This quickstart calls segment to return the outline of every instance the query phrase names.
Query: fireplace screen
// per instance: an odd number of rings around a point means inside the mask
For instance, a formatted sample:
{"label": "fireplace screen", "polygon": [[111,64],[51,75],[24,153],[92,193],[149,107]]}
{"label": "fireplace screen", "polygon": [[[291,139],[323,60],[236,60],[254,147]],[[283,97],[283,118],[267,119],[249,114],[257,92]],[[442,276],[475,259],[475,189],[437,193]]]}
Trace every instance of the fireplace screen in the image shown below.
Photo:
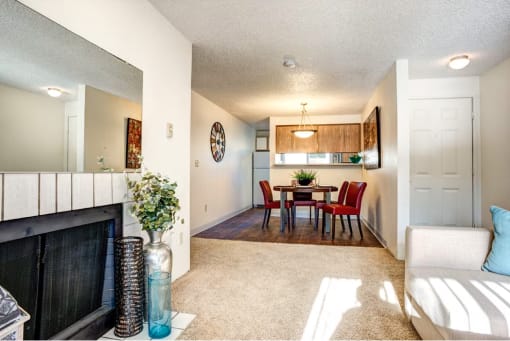
{"label": "fireplace screen", "polygon": [[65,229],[21,239],[11,241],[0,244],[0,284],[10,291],[22,307],[30,313],[31,319],[25,325],[25,339],[47,339],[57,334],[77,321],[98,309],[102,306],[108,240],[113,221],[103,221],[77,227]]}

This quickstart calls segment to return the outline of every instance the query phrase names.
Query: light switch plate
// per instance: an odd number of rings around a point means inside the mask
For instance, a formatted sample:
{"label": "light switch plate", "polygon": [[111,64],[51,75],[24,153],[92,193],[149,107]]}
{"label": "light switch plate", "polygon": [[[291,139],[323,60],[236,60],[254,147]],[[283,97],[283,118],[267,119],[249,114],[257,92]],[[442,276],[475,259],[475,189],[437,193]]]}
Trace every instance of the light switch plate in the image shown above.
{"label": "light switch plate", "polygon": [[166,126],[166,137],[168,138],[172,138],[173,136],[173,124],[171,123],[167,123]]}

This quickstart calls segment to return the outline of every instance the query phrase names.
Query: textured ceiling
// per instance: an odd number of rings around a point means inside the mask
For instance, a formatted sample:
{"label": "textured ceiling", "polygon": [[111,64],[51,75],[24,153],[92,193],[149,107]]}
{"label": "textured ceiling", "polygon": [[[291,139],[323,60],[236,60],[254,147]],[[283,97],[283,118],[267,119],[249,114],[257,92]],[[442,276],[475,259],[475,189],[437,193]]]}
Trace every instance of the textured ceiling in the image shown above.
{"label": "textured ceiling", "polygon": [[[378,82],[382,79],[396,59],[409,59],[410,78],[419,78],[479,75],[510,55],[510,1],[506,0],[391,0],[185,0],[150,0],[163,15],[193,43],[193,63],[192,86],[194,90],[250,124],[272,115],[297,114],[300,109],[300,102],[307,101],[310,114],[347,114],[360,113]],[[449,70],[446,65],[449,58],[458,54],[469,54],[473,61],[467,69],[460,71]],[[298,66],[294,70],[281,67],[284,55],[294,56]]]}
{"label": "textured ceiling", "polygon": [[86,84],[122,97],[141,103],[142,99],[142,72],[66,29],[14,0],[0,0],[0,82],[15,87],[41,93],[48,87],[56,87],[64,90],[63,100],[74,99],[78,84]]}

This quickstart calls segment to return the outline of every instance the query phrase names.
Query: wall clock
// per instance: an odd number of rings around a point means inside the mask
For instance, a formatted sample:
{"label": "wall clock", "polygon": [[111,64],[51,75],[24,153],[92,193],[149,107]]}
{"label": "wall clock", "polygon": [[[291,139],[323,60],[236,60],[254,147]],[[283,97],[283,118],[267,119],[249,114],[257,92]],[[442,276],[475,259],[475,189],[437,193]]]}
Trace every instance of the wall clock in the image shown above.
{"label": "wall clock", "polygon": [[216,162],[220,162],[223,158],[225,151],[225,134],[224,129],[221,123],[215,122],[212,126],[210,136],[210,144],[212,156]]}

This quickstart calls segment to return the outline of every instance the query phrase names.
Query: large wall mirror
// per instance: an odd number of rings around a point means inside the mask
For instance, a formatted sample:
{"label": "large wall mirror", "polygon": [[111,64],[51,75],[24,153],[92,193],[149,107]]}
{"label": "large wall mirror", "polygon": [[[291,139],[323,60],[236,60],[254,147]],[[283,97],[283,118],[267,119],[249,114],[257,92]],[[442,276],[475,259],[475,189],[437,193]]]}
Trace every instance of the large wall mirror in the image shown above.
{"label": "large wall mirror", "polygon": [[[0,0],[0,87],[0,172],[85,171],[99,171],[103,168],[119,171],[126,169],[127,144],[127,121],[141,121],[142,111],[142,92],[143,76],[142,71],[114,56],[15,0]],[[61,97],[51,97],[48,92],[49,88],[61,90]],[[136,144],[134,149],[130,150],[131,154],[141,153]],[[97,162],[102,157],[103,162]]]}

